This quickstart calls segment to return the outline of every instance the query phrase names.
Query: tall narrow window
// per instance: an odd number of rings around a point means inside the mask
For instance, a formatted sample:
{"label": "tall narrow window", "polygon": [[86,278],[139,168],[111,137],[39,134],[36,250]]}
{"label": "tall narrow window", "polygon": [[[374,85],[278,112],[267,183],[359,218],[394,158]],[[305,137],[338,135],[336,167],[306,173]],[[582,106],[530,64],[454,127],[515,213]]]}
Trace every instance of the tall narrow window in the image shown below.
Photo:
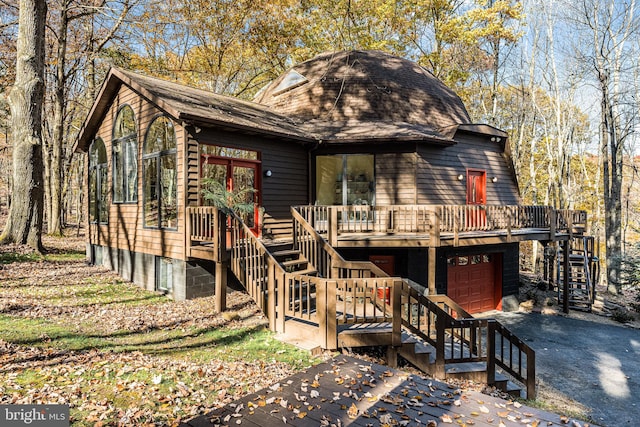
{"label": "tall narrow window", "polygon": [[107,179],[107,156],[104,143],[101,138],[96,138],[91,145],[89,151],[89,218],[92,223],[108,223],[108,213],[107,196],[108,192]]}
{"label": "tall narrow window", "polygon": [[138,177],[137,162],[137,135],[134,112],[130,106],[126,105],[119,110],[116,118],[113,131],[113,202],[117,203],[122,202],[137,202],[137,181]]}
{"label": "tall narrow window", "polygon": [[166,117],[162,116],[155,119],[150,126],[145,139],[143,155],[144,205],[144,223],[145,227],[168,228],[177,228],[177,190],[176,139],[174,127],[172,121]]}

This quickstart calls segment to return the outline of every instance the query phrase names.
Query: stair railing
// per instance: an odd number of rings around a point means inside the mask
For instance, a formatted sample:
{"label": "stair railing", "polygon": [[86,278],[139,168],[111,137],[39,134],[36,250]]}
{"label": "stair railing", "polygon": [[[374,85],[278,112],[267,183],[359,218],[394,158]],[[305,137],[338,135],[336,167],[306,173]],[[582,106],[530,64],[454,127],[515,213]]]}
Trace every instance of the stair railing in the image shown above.
{"label": "stair railing", "polygon": [[472,362],[486,362],[486,383],[492,384],[496,383],[496,366],[500,367],[517,381],[525,384],[527,399],[535,399],[535,352],[525,343],[494,319],[475,319],[446,295],[424,296],[418,292],[404,281],[402,287],[402,326],[436,348],[436,358],[432,374],[445,377],[445,365]]}
{"label": "stair railing", "polygon": [[347,261],[323,238],[297,209],[292,206],[291,211],[293,219],[293,246],[295,250],[300,250],[302,254],[317,271],[321,277],[330,278],[358,278],[381,277],[389,277],[386,273],[374,264],[368,261]]}
{"label": "stair railing", "polygon": [[254,234],[241,218],[234,213],[229,213],[229,228],[230,238],[227,243],[230,250],[230,269],[259,307],[267,315],[271,331],[284,331],[284,292],[277,292],[283,288],[285,271],[279,264],[260,240]]}
{"label": "stair railing", "polygon": [[487,378],[492,378],[495,383],[495,365],[499,366],[507,373],[525,385],[526,398],[530,400],[535,399],[536,394],[535,381],[536,370],[535,359],[535,351],[496,320],[490,319],[488,326],[488,347],[493,350],[488,351],[487,372]]}
{"label": "stair railing", "polygon": [[[389,277],[374,264],[367,262],[347,262],[319,236],[313,236],[315,230],[303,226],[303,242],[313,239],[325,255],[329,269],[325,269],[326,273],[338,274],[338,279],[317,278],[286,273],[264,246],[240,218],[232,214],[230,222],[231,269],[269,319],[272,330],[284,330],[285,315],[319,323],[319,340],[326,349],[335,346],[338,324],[357,324],[375,321],[392,323],[392,345],[401,345],[401,324],[436,348],[435,374],[443,377],[446,364],[482,361],[487,363],[487,384],[495,383],[495,366],[499,366],[516,379],[526,385],[527,398],[535,397],[535,354],[532,349],[495,320],[474,319],[452,300],[445,296],[423,297],[404,280]],[[276,319],[283,323],[277,326]]]}

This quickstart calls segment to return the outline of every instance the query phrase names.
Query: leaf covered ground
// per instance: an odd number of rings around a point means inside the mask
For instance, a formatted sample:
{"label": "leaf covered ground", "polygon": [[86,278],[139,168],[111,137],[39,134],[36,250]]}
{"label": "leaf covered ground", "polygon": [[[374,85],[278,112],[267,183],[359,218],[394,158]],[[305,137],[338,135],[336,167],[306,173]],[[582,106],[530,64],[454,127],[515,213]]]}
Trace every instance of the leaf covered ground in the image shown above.
{"label": "leaf covered ground", "polygon": [[266,319],[245,293],[230,290],[228,296],[229,313],[216,314],[212,297],[176,303],[159,294],[143,290],[105,269],[84,264],[83,239],[75,237],[45,239],[49,252],[43,256],[32,253],[28,248],[16,245],[0,246],[0,404],[70,404],[73,425],[177,425],[180,421],[224,405],[248,393],[261,389],[315,362],[308,354],[278,342],[266,328]]}

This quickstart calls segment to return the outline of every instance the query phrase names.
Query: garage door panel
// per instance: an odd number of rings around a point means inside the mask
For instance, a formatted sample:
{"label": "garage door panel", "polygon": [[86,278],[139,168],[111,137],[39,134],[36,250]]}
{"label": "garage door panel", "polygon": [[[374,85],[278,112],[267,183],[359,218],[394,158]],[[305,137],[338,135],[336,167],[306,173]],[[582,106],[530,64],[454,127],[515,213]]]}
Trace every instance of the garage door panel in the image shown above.
{"label": "garage door panel", "polygon": [[475,255],[468,257],[456,257],[453,263],[449,262],[448,273],[448,282],[447,295],[470,313],[474,313],[491,310],[496,308],[495,294],[495,263],[493,259],[487,255]]}

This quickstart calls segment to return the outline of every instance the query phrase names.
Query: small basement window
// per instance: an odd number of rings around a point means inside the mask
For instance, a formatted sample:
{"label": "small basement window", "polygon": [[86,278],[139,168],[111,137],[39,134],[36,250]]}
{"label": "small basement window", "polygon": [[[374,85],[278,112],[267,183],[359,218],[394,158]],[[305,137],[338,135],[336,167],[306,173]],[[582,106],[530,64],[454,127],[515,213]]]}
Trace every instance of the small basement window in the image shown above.
{"label": "small basement window", "polygon": [[284,92],[305,84],[308,80],[302,75],[294,70],[290,70],[285,76],[282,80],[277,86],[274,90],[273,94],[277,95]]}
{"label": "small basement window", "polygon": [[162,291],[168,292],[172,290],[173,286],[173,260],[170,258],[158,257],[156,263],[157,280],[156,281],[157,286],[157,290]]}

